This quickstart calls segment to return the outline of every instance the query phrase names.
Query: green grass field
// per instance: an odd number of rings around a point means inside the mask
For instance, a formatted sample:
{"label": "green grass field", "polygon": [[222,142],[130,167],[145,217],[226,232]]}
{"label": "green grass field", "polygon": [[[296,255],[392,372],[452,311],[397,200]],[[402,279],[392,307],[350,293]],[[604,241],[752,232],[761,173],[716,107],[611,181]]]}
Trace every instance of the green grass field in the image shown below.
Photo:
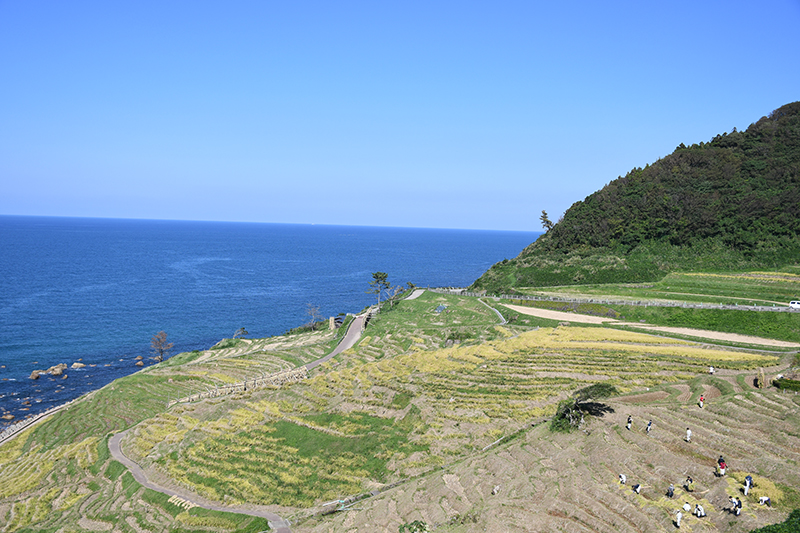
{"label": "green grass field", "polygon": [[588,298],[605,297],[612,299],[680,301],[731,305],[772,305],[787,306],[789,301],[800,299],[800,269],[788,267],[785,271],[775,272],[715,273],[670,273],[658,282],[632,284],[580,285],[576,286],[552,287],[545,290],[537,289],[519,289],[522,294],[584,297]]}

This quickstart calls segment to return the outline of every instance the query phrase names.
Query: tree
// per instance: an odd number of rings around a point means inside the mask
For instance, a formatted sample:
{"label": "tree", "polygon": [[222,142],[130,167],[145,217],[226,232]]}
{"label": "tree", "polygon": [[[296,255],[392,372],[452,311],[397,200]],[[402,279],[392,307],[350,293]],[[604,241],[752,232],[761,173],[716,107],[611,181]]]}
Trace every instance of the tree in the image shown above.
{"label": "tree", "polygon": [[542,215],[541,213],[540,219],[542,223],[542,225],[546,232],[553,228],[554,224],[549,218],[545,210],[542,210]]}
{"label": "tree", "polygon": [[170,342],[167,342],[167,335],[164,331],[160,331],[151,338],[151,350],[154,355],[153,359],[157,362],[162,362],[164,358],[170,351],[174,344]]}
{"label": "tree", "polygon": [[380,309],[380,296],[382,291],[389,289],[390,285],[388,281],[388,274],[384,272],[375,272],[371,274],[373,278],[369,283],[371,289],[366,293],[371,294],[376,294],[378,301],[378,306]]}
{"label": "tree", "polygon": [[244,327],[240,328],[234,333],[233,338],[234,339],[238,337],[239,336],[248,335],[248,333]]}
{"label": "tree", "polygon": [[618,391],[613,385],[598,383],[578,390],[574,393],[573,397],[559,402],[556,413],[550,423],[550,431],[557,431],[568,432],[580,427],[584,421],[585,415],[602,416],[606,413],[613,412],[612,408],[604,404],[590,401],[616,395]]}
{"label": "tree", "polygon": [[397,286],[392,287],[390,294],[389,299],[391,303],[391,307],[393,308],[393,305],[398,294],[403,291],[403,286],[399,285],[395,285]]}
{"label": "tree", "polygon": [[306,313],[310,318],[310,326],[312,331],[316,331],[317,323],[321,320],[322,316],[319,312],[320,308],[311,303],[307,303],[307,308]]}
{"label": "tree", "polygon": [[577,402],[584,402],[591,400],[601,399],[617,395],[619,394],[618,390],[612,385],[605,383],[597,383],[590,386],[588,386],[577,391],[574,395]]}

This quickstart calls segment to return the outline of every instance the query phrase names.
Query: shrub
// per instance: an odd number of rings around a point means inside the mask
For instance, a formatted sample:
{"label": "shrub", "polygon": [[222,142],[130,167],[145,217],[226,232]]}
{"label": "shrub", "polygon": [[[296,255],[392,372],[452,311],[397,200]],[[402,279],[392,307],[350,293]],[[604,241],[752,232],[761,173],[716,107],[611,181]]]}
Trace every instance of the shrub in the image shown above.
{"label": "shrub", "polygon": [[558,432],[569,432],[578,428],[583,419],[583,413],[579,410],[577,401],[573,399],[569,399],[560,401],[555,414],[551,420],[549,427],[551,431]]}
{"label": "shrub", "polygon": [[232,339],[223,339],[215,345],[211,347],[211,350],[217,350],[236,347],[238,345],[242,342],[242,339],[235,338],[237,339],[230,338]]}
{"label": "shrub", "polygon": [[771,525],[751,531],[751,533],[795,533],[800,531],[800,509],[795,509],[788,517],[785,522]]}
{"label": "shrub", "polygon": [[800,390],[800,381],[786,378],[781,378],[779,379],[773,380],[773,384],[779,389],[792,390],[796,391]]}
{"label": "shrub", "polygon": [[425,533],[429,532],[429,527],[426,523],[419,520],[415,520],[415,521],[401,525],[399,528],[399,533],[405,533],[403,532],[412,533]]}

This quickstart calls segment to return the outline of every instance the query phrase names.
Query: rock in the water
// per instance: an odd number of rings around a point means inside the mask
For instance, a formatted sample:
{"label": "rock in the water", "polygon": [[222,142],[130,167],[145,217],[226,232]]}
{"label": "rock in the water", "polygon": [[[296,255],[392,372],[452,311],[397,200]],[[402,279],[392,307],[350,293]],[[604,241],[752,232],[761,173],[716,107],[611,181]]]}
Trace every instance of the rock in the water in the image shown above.
{"label": "rock in the water", "polygon": [[140,360],[135,363],[135,366],[140,366],[138,367],[144,366],[144,365],[143,361]]}
{"label": "rock in the water", "polygon": [[63,374],[63,371],[67,369],[67,365],[63,363],[56,365],[49,368],[46,372],[52,376],[59,376]]}
{"label": "rock in the water", "polygon": [[29,379],[36,380],[37,380],[40,376],[41,371],[38,370],[34,370],[29,377]]}
{"label": "rock in the water", "polygon": [[71,366],[72,369],[75,369],[84,368],[86,365],[82,363],[76,362],[74,362]]}

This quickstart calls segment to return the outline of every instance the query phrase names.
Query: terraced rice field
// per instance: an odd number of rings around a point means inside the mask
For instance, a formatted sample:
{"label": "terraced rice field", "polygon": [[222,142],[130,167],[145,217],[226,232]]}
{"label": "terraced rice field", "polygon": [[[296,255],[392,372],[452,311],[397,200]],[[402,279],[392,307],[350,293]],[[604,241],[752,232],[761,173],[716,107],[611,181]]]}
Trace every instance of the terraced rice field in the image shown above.
{"label": "terraced rice field", "polygon": [[[317,533],[353,533],[365,531],[393,532],[402,524],[421,519],[439,532],[538,532],[561,531],[588,532],[642,532],[674,530],[675,512],[686,502],[703,505],[708,516],[700,519],[684,512],[681,531],[746,531],[785,519],[786,510],[800,505],[799,483],[800,435],[797,397],[775,392],[749,389],[718,398],[701,409],[692,400],[677,404],[674,398],[633,405],[617,401],[608,402],[616,412],[591,421],[580,433],[553,434],[543,425],[528,429],[509,443],[446,466],[359,504],[359,510],[340,513],[330,518],[308,520],[301,531]],[[726,511],[730,496],[742,497],[745,509],[739,518]],[[731,471],[726,477],[715,477],[715,460],[723,454]],[[745,497],[742,491],[744,476],[752,473],[757,486]],[[771,508],[757,504],[762,494],[778,504]],[[687,425],[694,429],[693,443],[682,441]],[[682,486],[688,475],[694,479],[693,492],[687,492]],[[628,413],[634,416],[633,430],[624,429]],[[670,483],[676,487],[675,496],[670,500],[665,492]],[[620,486],[617,475],[625,474],[629,483]],[[653,429],[649,435],[644,431],[648,420],[653,420]],[[632,484],[642,484],[641,494],[633,493]]]}
{"label": "terraced rice field", "polygon": [[[41,528],[52,530],[67,527],[66,531],[166,531],[178,525],[185,530],[237,531],[251,529],[254,533],[268,529],[265,520],[246,516],[215,513],[198,508],[187,509],[169,502],[167,497],[142,488],[125,470],[121,464],[111,460],[106,442],[107,435],[121,431],[152,417],[176,421],[177,417],[164,412],[168,401],[225,383],[293,367],[295,363],[315,359],[336,343],[335,332],[321,331],[309,335],[280,337],[239,342],[234,347],[181,354],[160,364],[114,382],[28,429],[0,447],[0,533]],[[180,433],[164,436],[156,432],[141,438],[162,439],[171,444],[180,442]],[[182,417],[182,423],[191,422],[190,418]]]}
{"label": "terraced rice field", "polygon": [[[442,532],[587,531],[657,531],[669,529],[679,498],[703,503],[710,516],[703,522],[687,517],[684,528],[699,531],[743,531],[782,520],[788,509],[799,506],[800,421],[797,396],[751,388],[752,378],[760,367],[773,375],[781,367],[777,356],[600,327],[536,327],[536,319],[499,327],[496,314],[477,299],[428,294],[374,318],[360,344],[314,370],[309,380],[279,388],[264,388],[165,409],[169,399],[308,362],[328,352],[336,342],[334,331],[226,343],[208,351],[183,354],[105,387],[0,447],[0,532],[33,531],[265,531],[264,519],[203,510],[141,487],[122,465],[109,457],[108,435],[131,427],[122,446],[158,482],[197,495],[196,501],[268,508],[292,520],[292,532],[396,532],[401,524],[420,518]],[[614,411],[572,434],[551,434],[542,423],[560,401],[578,389],[599,382],[614,384],[624,395],[608,401]],[[744,472],[755,474],[759,491],[747,498],[744,516],[734,520],[721,510],[727,496],[736,493]],[[321,518],[322,503],[383,489],[348,511]],[[686,475],[693,475],[698,489],[669,501],[663,494],[670,482],[679,487]],[[726,478],[713,477],[714,459],[723,453],[734,473]],[[646,487],[638,496],[616,482],[619,472]],[[772,495],[776,508],[759,508],[753,499],[764,492]],[[695,434],[692,444],[682,441],[687,425]],[[628,413],[635,419],[633,432],[623,426]],[[701,392],[708,399],[704,410],[695,405]],[[648,436],[642,428],[652,418],[655,430]],[[706,374],[709,364],[719,369],[716,376]]]}
{"label": "terraced rice field", "polygon": [[[557,402],[576,389],[602,380],[626,391],[696,378],[712,364],[721,369],[746,369],[776,364],[776,357],[734,351],[707,349],[693,343],[610,329],[561,327],[540,329],[516,334],[506,328],[495,329],[498,340],[429,351],[414,349],[402,355],[322,373],[288,390],[262,391],[227,402],[223,412],[211,405],[185,406],[179,416],[161,416],[142,423],[128,442],[127,451],[162,474],[211,499],[305,507],[356,494],[368,486],[379,486],[423,473],[481,449],[500,438],[509,436],[532,421],[552,413]],[[328,448],[356,450],[339,457],[328,455]],[[317,470],[325,481],[308,482]],[[317,441],[316,448],[307,448],[310,441]]]}

